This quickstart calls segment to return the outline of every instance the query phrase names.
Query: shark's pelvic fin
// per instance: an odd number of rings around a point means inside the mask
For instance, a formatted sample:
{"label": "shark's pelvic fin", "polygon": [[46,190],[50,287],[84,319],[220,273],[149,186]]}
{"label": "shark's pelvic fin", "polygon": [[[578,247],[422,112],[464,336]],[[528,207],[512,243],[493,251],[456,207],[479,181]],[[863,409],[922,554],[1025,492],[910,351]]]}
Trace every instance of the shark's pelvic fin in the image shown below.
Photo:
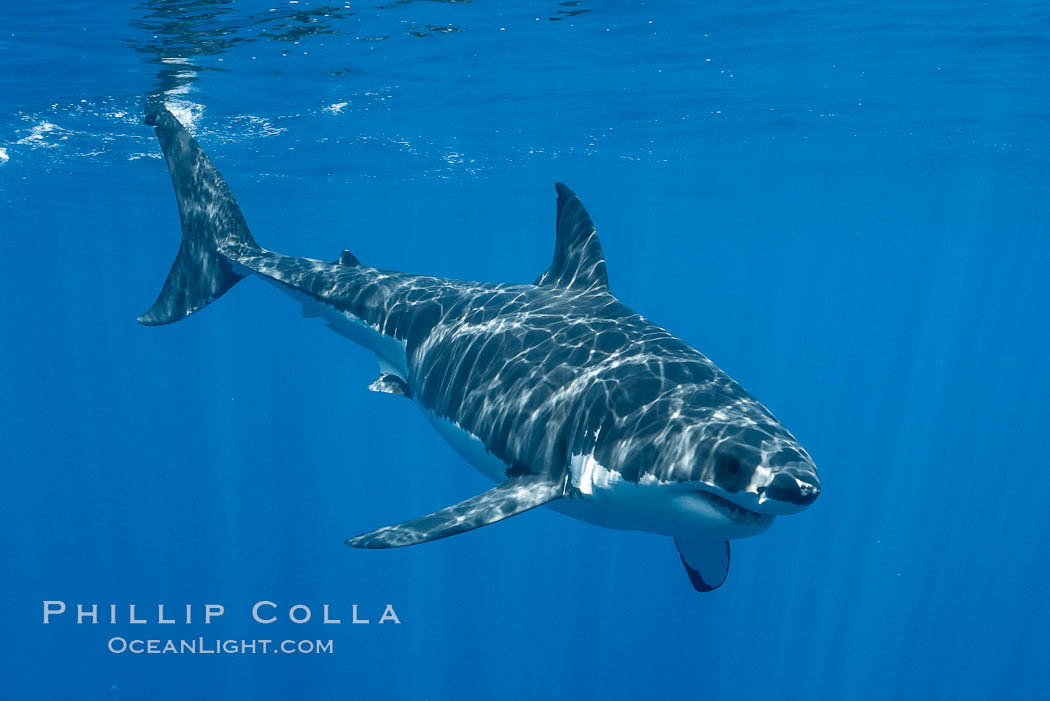
{"label": "shark's pelvic fin", "polygon": [[685,539],[675,537],[675,543],[692,585],[698,592],[707,592],[717,588],[723,584],[728,574],[730,559],[730,547],[728,542],[716,540]]}
{"label": "shark's pelvic fin", "polygon": [[579,199],[567,186],[559,182],[557,186],[556,243],[554,256],[551,266],[534,284],[583,290],[592,289],[607,292],[609,288],[604,258],[594,225]]}
{"label": "shark's pelvic fin", "polygon": [[192,314],[224,294],[243,277],[235,271],[227,256],[258,250],[234,197],[215,167],[190,135],[168,110],[159,104],[148,106],[145,118],[146,124],[154,126],[173,182],[182,224],[182,242],[175,261],[156,301],[138,320],[146,326],[172,323]]}
{"label": "shark's pelvic fin", "polygon": [[400,395],[410,399],[413,395],[411,389],[402,372],[396,366],[381,355],[376,355],[380,376],[368,387],[372,391]]}
{"label": "shark's pelvic fin", "polygon": [[431,514],[356,536],[345,541],[347,545],[359,548],[378,549],[408,546],[447,537],[478,528],[510,517],[560,498],[564,492],[564,482],[537,475],[525,475],[512,478],[481,494]]}
{"label": "shark's pelvic fin", "polygon": [[369,386],[370,390],[375,392],[393,394],[411,398],[412,394],[410,389],[403,379],[394,374],[384,373]]}

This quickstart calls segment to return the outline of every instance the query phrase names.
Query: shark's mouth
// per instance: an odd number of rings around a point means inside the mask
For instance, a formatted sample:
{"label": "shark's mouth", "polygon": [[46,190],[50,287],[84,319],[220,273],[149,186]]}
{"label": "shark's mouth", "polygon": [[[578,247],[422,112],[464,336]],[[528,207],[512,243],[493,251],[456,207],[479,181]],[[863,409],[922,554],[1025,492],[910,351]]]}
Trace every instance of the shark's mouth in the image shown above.
{"label": "shark's mouth", "polygon": [[764,514],[749,510],[713,493],[701,490],[695,490],[697,495],[724,517],[738,524],[751,525],[762,525],[770,522],[776,517],[771,514]]}

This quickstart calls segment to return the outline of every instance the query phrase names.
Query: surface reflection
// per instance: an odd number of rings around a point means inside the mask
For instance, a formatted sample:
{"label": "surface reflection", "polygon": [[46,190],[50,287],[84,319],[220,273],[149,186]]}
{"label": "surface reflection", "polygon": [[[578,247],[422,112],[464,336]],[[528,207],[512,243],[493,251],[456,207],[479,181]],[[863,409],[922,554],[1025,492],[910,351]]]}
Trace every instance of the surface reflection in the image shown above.
{"label": "surface reflection", "polygon": [[340,34],[337,23],[353,15],[348,4],[340,6],[330,5],[302,8],[291,5],[271,8],[262,12],[246,13],[240,10],[232,0],[150,0],[137,6],[141,17],[130,22],[140,36],[128,39],[129,47],[143,55],[145,62],[158,65],[155,84],[148,98],[155,99],[186,94],[203,71],[225,71],[220,67],[195,60],[199,57],[215,57],[226,53],[239,45],[267,40],[296,43],[310,36]]}

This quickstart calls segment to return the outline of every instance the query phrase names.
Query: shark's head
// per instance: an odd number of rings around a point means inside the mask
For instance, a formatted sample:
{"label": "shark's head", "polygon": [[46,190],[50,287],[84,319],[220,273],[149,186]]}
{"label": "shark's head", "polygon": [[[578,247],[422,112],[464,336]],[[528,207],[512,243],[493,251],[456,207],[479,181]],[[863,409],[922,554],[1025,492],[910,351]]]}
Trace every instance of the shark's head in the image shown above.
{"label": "shark's head", "polygon": [[775,515],[797,513],[812,504],[820,494],[820,485],[815,466],[809,455],[784,427],[770,417],[769,421],[741,425],[733,423],[723,424],[711,435],[697,442],[686,439],[685,444],[691,449],[693,461],[689,476],[684,482],[758,513]]}
{"label": "shark's head", "polygon": [[[730,537],[743,537],[760,533],[769,527],[776,516],[799,512],[814,502],[821,492],[819,480],[813,460],[784,427],[770,417],[770,421],[745,425],[725,424],[714,435],[697,442],[686,438],[683,445],[692,455],[692,468],[682,474],[683,479],[672,482],[667,486],[679,490],[675,500],[679,507],[691,514],[708,529],[716,528]],[[681,450],[671,450],[676,454],[681,455]]]}
{"label": "shark's head", "polygon": [[769,528],[776,516],[801,512],[816,500],[821,490],[815,464],[804,448],[770,412],[726,376],[719,385],[681,386],[633,413],[612,430],[602,430],[596,438],[593,460],[628,481],[658,489],[669,498],[662,502],[669,504],[666,529],[701,528],[707,533],[731,539],[755,535]]}
{"label": "shark's head", "polygon": [[723,403],[713,410],[683,406],[668,424],[656,461],[654,474],[680,492],[678,502],[710,526],[719,526],[734,537],[753,535],[768,528],[776,516],[797,513],[812,504],[820,494],[820,484],[815,464],[807,452],[783,425],[762,405],[741,390],[729,392]]}

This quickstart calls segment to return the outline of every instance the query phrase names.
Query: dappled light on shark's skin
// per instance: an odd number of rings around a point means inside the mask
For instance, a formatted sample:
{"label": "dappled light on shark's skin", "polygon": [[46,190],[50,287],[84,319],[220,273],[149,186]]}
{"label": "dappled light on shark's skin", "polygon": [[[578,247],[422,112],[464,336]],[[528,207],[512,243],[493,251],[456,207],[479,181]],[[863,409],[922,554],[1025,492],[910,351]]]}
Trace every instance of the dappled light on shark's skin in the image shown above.
{"label": "dappled light on shark's skin", "polygon": [[577,196],[558,183],[555,252],[551,267],[532,284],[485,284],[368,268],[347,250],[333,262],[292,257],[266,250],[255,242],[229,189],[209,159],[173,115],[158,103],[147,110],[147,123],[155,126],[173,181],[182,221],[182,245],[157,301],[139,320],[146,325],[171,324],[203,308],[250,274],[266,280],[302,302],[304,315],[323,319],[332,330],[374,351],[381,371],[371,390],[409,397],[463,457],[499,484],[490,490],[432,514],[350,538],[347,544],[364,548],[390,548],[426,542],[478,528],[543,505],[580,520],[615,529],[644,531],[673,537],[692,586],[702,592],[719,587],[729,573],[729,540],[760,534],[771,526],[776,516],[802,511],[819,496],[819,479],[810,456],[768,410],[696,349],[622,305],[610,292],[602,250],[593,223]]}

